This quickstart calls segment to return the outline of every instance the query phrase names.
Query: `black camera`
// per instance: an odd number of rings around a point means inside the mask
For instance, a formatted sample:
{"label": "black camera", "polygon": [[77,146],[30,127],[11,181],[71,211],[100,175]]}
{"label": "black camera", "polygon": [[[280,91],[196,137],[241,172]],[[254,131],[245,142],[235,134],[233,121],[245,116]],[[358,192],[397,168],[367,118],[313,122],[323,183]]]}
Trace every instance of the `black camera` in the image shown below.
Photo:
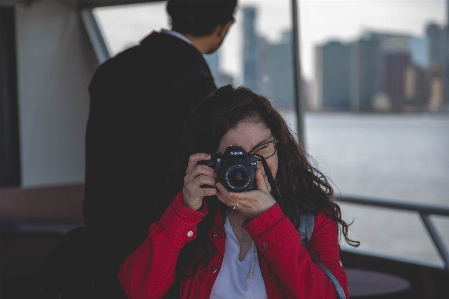
{"label": "black camera", "polygon": [[[217,182],[221,183],[229,190],[235,192],[242,192],[257,189],[255,177],[257,166],[257,159],[254,155],[246,153],[244,149],[240,146],[230,146],[226,149],[224,154],[219,153],[219,152],[211,154],[211,159],[206,161],[200,161],[198,164],[209,166],[214,169],[217,174]],[[205,185],[201,187],[210,187],[212,186]]]}

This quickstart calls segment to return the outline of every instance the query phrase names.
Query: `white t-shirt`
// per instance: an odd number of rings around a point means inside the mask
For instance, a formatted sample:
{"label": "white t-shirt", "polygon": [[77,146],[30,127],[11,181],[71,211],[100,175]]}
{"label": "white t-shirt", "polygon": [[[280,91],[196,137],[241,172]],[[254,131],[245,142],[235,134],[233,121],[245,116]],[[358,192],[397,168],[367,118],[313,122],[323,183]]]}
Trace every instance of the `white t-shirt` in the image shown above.
{"label": "white t-shirt", "polygon": [[[257,250],[254,250],[254,242],[248,251],[243,261],[239,261],[239,256],[240,246],[238,241],[227,218],[226,218],[224,226],[226,235],[225,248],[225,253],[221,268],[212,289],[210,299],[229,299],[242,298],[267,299],[267,294],[257,256]],[[251,270],[253,260],[254,258],[254,267],[253,271],[254,279],[252,283],[248,285],[246,283],[247,277]]]}

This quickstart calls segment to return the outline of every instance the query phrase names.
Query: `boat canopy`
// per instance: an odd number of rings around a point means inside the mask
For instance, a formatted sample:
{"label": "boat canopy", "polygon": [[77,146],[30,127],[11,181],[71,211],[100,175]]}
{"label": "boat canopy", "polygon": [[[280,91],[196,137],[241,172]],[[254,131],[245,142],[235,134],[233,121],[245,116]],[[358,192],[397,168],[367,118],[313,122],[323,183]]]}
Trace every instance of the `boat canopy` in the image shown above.
{"label": "boat canopy", "polygon": [[80,8],[88,8],[97,7],[118,5],[131,4],[143,3],[154,2],[162,2],[155,0],[0,0],[0,5],[8,6],[12,5],[21,4],[30,5],[36,3],[55,3],[59,2],[68,5]]}

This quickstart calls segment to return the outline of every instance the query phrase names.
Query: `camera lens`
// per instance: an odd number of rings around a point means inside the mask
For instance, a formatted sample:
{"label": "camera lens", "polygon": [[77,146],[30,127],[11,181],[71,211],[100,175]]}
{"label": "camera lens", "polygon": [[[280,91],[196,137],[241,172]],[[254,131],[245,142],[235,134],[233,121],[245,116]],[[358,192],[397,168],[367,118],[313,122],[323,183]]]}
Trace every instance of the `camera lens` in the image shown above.
{"label": "camera lens", "polygon": [[228,175],[229,182],[234,186],[237,187],[241,187],[245,185],[248,181],[249,177],[249,175],[246,170],[246,169],[238,167],[237,167],[233,169]]}
{"label": "camera lens", "polygon": [[251,174],[251,170],[245,165],[239,163],[230,166],[226,172],[225,177],[226,183],[230,188],[231,190],[238,191],[245,191],[250,185],[252,181],[254,176]]}

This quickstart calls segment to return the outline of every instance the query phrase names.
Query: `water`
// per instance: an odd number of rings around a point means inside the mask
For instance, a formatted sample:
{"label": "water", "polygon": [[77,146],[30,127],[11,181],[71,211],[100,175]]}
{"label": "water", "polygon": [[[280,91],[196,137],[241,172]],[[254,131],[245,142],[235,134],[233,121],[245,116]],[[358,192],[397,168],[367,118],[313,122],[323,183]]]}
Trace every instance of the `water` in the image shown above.
{"label": "water", "polygon": [[[410,114],[406,115],[388,114],[315,113],[306,113],[305,118],[305,136],[307,151],[315,158],[318,168],[332,180],[336,194],[356,195],[449,206],[449,114]],[[442,262],[417,213],[405,212],[359,205],[341,203],[345,220],[355,222],[350,228],[350,236],[362,242],[360,248],[381,253],[434,262]],[[430,217],[449,250],[449,217]],[[292,128],[295,120],[293,113],[283,113]]]}

